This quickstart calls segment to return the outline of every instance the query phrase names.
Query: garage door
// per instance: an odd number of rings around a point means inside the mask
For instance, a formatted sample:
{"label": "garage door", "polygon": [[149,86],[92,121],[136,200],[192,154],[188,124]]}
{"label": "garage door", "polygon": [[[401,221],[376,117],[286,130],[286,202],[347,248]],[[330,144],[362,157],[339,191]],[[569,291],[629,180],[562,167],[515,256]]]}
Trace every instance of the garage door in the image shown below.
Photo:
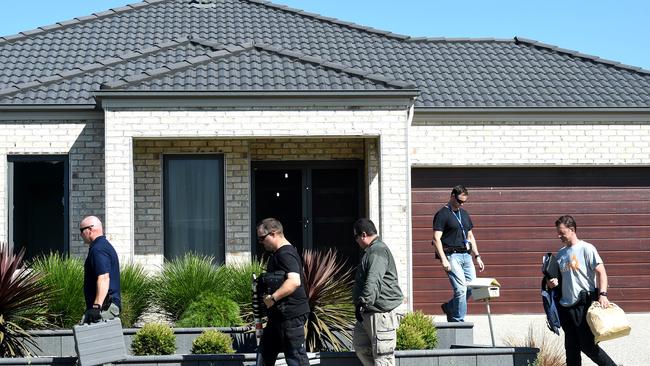
{"label": "garage door", "polygon": [[[451,296],[449,282],[438,261],[433,259],[432,234],[432,216],[449,198],[451,187],[461,183],[470,190],[469,201],[464,207],[472,216],[475,234],[486,269],[479,277],[496,277],[502,285],[501,298],[491,303],[493,313],[542,313],[539,293],[541,258],[547,252],[556,252],[562,246],[555,232],[554,222],[560,215],[569,214],[576,218],[579,238],[596,245],[608,271],[610,300],[619,304],[628,312],[650,311],[650,168],[598,168],[500,169],[496,168],[454,169],[413,168],[412,173],[413,275],[415,308],[430,314],[441,314],[440,304]],[[483,303],[470,303],[470,313],[486,313]]]}

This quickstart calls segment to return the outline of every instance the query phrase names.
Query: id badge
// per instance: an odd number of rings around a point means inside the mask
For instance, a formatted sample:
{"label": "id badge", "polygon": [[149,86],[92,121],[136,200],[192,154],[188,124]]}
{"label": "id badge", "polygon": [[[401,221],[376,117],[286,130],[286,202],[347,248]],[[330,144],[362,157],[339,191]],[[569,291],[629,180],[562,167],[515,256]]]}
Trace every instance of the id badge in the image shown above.
{"label": "id badge", "polygon": [[465,240],[465,247],[467,251],[470,251],[471,249],[471,242],[469,240]]}

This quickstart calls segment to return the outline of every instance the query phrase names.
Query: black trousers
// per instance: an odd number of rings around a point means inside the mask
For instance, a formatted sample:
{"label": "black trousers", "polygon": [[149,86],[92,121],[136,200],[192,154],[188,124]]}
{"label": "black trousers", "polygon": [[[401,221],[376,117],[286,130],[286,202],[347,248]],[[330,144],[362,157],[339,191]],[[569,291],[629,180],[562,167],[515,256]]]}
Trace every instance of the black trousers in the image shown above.
{"label": "black trousers", "polygon": [[286,362],[288,366],[309,366],[309,360],[306,353],[304,327],[308,314],[305,314],[301,316],[284,320],[278,319],[269,319],[267,325],[264,329],[260,345],[261,349],[260,353],[264,362],[265,366],[274,366],[279,352],[284,352]]}
{"label": "black trousers", "polygon": [[568,307],[558,305],[558,312],[562,328],[565,334],[565,339],[566,361],[567,366],[581,366],[581,352],[588,356],[593,362],[600,366],[616,366],[612,359],[595,343],[595,339],[586,321],[587,311],[594,298],[593,294],[583,291],[579,300],[575,305]]}

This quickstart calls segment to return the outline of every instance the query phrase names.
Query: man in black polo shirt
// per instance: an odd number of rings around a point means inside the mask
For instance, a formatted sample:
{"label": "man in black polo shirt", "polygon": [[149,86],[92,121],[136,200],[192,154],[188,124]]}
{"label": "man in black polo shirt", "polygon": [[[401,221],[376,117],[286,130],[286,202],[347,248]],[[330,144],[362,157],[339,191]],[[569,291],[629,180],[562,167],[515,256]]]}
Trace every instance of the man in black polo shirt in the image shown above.
{"label": "man in black polo shirt", "polygon": [[275,218],[267,218],[257,225],[257,232],[258,242],[262,244],[265,250],[272,253],[267,265],[267,273],[272,273],[280,271],[286,273],[285,279],[281,286],[263,299],[267,308],[268,322],[263,332],[261,343],[261,354],[266,366],[274,365],[279,352],[283,351],[288,366],[309,365],[309,360],[306,354],[305,343],[304,325],[310,311],[308,300],[304,286],[304,278],[302,261],[295,247],[284,237],[282,224]]}
{"label": "man in black polo shirt", "polygon": [[85,243],[89,245],[89,251],[84,264],[84,292],[86,308],[82,323],[93,323],[105,319],[111,319],[119,316],[121,304],[119,261],[115,250],[104,235],[101,221],[96,216],[89,216],[80,221],[80,234]]}
{"label": "man in black polo shirt", "polygon": [[475,238],[472,232],[473,224],[468,212],[460,208],[468,200],[468,191],[463,185],[453,187],[449,201],[435,215],[433,221],[433,237],[432,244],[435,248],[437,256],[441,261],[442,266],[448,275],[454,293],[452,299],[441,305],[443,311],[446,315],[448,322],[463,322],[467,311],[467,301],[472,291],[467,287],[467,283],[475,279],[476,275],[472,255],[476,258],[480,270],[484,271],[484,264],[479,254]]}

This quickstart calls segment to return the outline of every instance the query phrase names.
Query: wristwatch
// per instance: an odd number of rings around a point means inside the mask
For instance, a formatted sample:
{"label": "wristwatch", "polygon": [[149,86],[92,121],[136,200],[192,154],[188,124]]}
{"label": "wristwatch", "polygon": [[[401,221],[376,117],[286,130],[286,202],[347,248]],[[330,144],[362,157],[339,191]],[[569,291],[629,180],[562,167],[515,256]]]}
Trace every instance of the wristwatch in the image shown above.
{"label": "wristwatch", "polygon": [[608,295],[608,293],[603,291],[599,293],[599,296],[602,296],[607,297]]}
{"label": "wristwatch", "polygon": [[270,299],[274,304],[276,301],[272,294],[270,294],[266,296],[268,297],[266,298],[270,298]]}

